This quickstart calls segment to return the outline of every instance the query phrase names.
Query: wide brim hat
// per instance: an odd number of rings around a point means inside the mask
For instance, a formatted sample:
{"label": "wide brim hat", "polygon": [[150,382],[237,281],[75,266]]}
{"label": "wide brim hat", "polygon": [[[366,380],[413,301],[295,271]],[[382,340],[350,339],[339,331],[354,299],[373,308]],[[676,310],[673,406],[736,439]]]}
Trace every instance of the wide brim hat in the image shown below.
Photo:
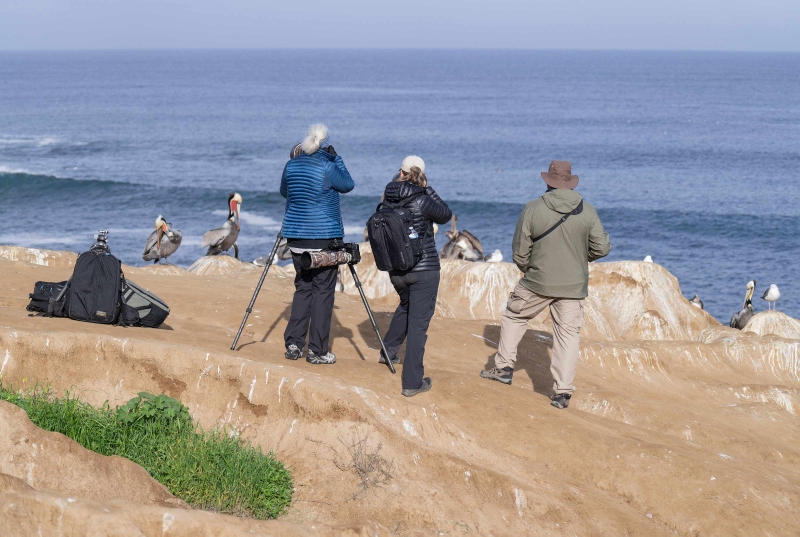
{"label": "wide brim hat", "polygon": [[553,188],[560,189],[574,189],[578,184],[580,178],[576,175],[572,175],[571,168],[571,163],[568,161],[551,161],[548,172],[541,172],[541,176],[547,185]]}

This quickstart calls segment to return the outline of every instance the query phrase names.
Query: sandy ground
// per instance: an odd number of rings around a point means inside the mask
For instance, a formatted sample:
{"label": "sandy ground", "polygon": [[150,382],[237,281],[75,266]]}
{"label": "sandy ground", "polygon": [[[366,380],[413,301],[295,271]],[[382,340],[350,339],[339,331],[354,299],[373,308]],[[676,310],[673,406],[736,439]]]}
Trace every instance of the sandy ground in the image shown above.
{"label": "sandy ground", "polygon": [[[592,268],[592,293],[573,402],[566,412],[550,407],[549,348],[552,340],[545,315],[533,322],[521,345],[518,369],[510,387],[477,376],[493,356],[499,336],[497,316],[515,274],[512,266],[479,268],[448,267],[439,310],[429,332],[425,364],[434,389],[411,399],[400,396],[400,378],[377,363],[378,345],[359,298],[339,293],[331,332],[337,364],[322,366],[284,360],[282,338],[293,292],[291,274],[275,269],[268,277],[236,353],[228,349],[261,272],[225,259],[208,262],[204,276],[173,267],[125,268],[126,276],[161,296],[173,309],[163,329],[123,328],[28,316],[24,308],[35,281],[64,281],[71,273],[69,256],[0,256],[0,377],[19,389],[40,382],[62,391],[74,385],[89,402],[121,404],[142,390],[180,398],[204,427],[227,425],[288,464],[295,478],[296,492],[291,510],[275,524],[237,520],[229,534],[301,534],[508,535],[800,535],[800,432],[797,415],[800,380],[800,340],[795,321],[778,312],[764,313],[755,333],[727,329],[686,302],[670,274],[658,265],[628,262],[599,264]],[[46,507],[66,493],[30,483],[22,470],[0,485],[0,526],[27,532],[9,505],[37,505],[31,516],[49,520]],[[139,533],[120,531],[118,535],[163,535],[164,506],[118,500],[113,511]],[[348,449],[360,439],[363,452],[389,471],[364,481],[348,466]],[[388,327],[393,297],[375,297],[376,316],[383,331]],[[187,527],[206,514],[175,508]],[[96,498],[76,496],[82,510],[103,509]],[[476,293],[497,303],[487,309],[471,308]],[[379,296],[377,277],[362,278]]]}

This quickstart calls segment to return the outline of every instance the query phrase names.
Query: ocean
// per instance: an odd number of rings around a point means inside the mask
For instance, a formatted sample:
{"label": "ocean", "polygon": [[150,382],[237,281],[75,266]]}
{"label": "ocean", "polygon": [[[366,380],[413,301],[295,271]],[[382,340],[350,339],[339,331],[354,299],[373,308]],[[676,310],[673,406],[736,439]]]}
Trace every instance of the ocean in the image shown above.
{"label": "ocean", "polygon": [[757,279],[755,309],[767,308],[760,296],[771,282],[780,285],[778,309],[799,318],[800,189],[800,54],[528,51],[226,51],[0,52],[0,243],[84,252],[97,229],[109,229],[111,250],[127,264],[140,265],[144,242],[160,213],[184,234],[183,244],[170,261],[186,267],[202,255],[201,233],[225,222],[227,194],[237,190],[244,198],[239,246],[243,261],[268,253],[281,222],[285,202],[278,193],[281,172],[292,146],[301,140],[309,123],[325,123],[357,186],[341,200],[347,239],[358,239],[385,186],[408,153],[424,157],[430,183],[457,214],[460,227],[478,236],[488,254],[498,248],[510,262],[512,234],[523,204],[545,192],[540,174],[553,159],[569,159],[581,181],[577,189],[596,207],[614,246],[607,260],[652,258],[678,277],[685,297],[699,294],[709,312],[725,324],[741,306],[747,280]]}

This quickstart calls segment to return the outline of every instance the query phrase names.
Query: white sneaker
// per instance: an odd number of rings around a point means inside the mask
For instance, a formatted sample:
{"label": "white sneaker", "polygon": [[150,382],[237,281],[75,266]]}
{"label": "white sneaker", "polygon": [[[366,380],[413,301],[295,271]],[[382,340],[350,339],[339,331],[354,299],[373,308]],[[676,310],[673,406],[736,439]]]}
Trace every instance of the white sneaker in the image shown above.
{"label": "white sneaker", "polygon": [[318,355],[309,349],[306,359],[306,361],[312,364],[332,364],[336,362],[336,357],[333,353],[329,352],[324,355]]}

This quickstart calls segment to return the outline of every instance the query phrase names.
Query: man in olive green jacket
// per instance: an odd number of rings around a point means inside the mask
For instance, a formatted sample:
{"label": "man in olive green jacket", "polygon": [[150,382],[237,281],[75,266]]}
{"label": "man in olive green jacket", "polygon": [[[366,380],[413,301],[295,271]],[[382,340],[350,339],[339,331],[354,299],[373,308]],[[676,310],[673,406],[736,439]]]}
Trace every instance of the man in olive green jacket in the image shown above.
{"label": "man in olive green jacket", "polygon": [[526,331],[528,321],[549,306],[553,322],[553,343],[551,370],[554,380],[552,404],[558,408],[566,408],[575,389],[572,384],[579,356],[580,328],[584,325],[583,304],[588,292],[588,262],[607,256],[611,246],[595,209],[573,190],[578,183],[578,176],[572,175],[569,161],[552,161],[548,173],[543,172],[542,176],[549,188],[543,196],[528,203],[519,218],[513,241],[513,259],[524,275],[512,293],[502,316],[500,341],[495,359],[495,367],[481,372],[481,376],[507,384],[511,384],[519,343]]}

